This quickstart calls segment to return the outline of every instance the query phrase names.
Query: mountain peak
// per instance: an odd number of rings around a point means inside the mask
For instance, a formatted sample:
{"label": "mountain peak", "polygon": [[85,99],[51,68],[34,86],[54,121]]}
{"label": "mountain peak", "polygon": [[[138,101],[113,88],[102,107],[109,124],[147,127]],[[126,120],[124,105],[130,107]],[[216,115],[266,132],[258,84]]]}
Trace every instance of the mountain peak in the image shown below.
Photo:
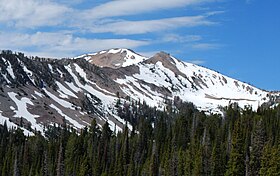
{"label": "mountain peak", "polygon": [[171,68],[169,67],[174,67],[175,62],[173,57],[168,53],[162,51],[158,53],[157,53],[152,57],[146,61],[145,62],[149,64],[157,64],[155,63],[160,62],[165,66]]}
{"label": "mountain peak", "polygon": [[92,54],[88,54],[77,57],[78,58],[83,58],[92,64],[94,64],[100,67],[105,67],[116,68],[125,67],[131,65],[136,64],[143,61],[147,59],[147,58],[136,53],[133,50],[129,49],[118,48],[114,48],[114,49],[105,50]]}
{"label": "mountain peak", "polygon": [[154,54],[157,55],[158,55],[162,57],[170,57],[170,54],[163,51],[159,51],[161,52]]}

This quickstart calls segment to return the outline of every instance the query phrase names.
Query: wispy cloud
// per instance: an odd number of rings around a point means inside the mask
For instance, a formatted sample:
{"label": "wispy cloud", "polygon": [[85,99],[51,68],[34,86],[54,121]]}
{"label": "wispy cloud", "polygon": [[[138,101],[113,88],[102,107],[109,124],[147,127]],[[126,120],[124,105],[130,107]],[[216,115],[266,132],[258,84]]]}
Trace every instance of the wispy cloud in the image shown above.
{"label": "wispy cloud", "polygon": [[[163,37],[161,38],[160,42],[176,43],[183,44],[185,47],[186,48],[194,50],[209,50],[218,49],[222,47],[224,45],[217,43],[210,43],[204,42],[205,38],[204,40],[203,37],[199,35],[182,35],[174,34],[170,33],[172,34],[167,34]],[[197,61],[196,59],[195,61]]]}
{"label": "wispy cloud", "polygon": [[87,19],[98,19],[110,17],[123,16],[138,14],[159,10],[166,9],[170,9],[178,7],[183,7],[200,4],[202,3],[214,1],[215,0],[174,0],[170,1],[156,0],[115,0],[116,1],[111,1],[93,8],[87,10],[82,13],[82,16]]}
{"label": "wispy cloud", "polygon": [[167,18],[155,20],[133,21],[125,21],[113,22],[106,24],[96,24],[90,27],[91,31],[91,32],[96,33],[107,33],[106,32],[124,35],[137,34],[142,34],[166,30],[170,30],[176,28],[184,26],[185,27],[192,27],[206,25],[212,25],[216,23],[208,20],[207,20],[205,16],[185,16],[183,17]]}
{"label": "wispy cloud", "polygon": [[31,28],[43,26],[51,26],[59,24],[63,21],[67,13],[71,11],[71,9],[63,5],[48,1],[36,0],[0,0],[0,22],[3,22],[11,26]]}
{"label": "wispy cloud", "polygon": [[172,34],[167,34],[163,36],[162,41],[165,42],[183,43],[186,43],[199,41],[203,38],[199,35],[182,35],[174,34],[170,33]]}
{"label": "wispy cloud", "polygon": [[198,59],[194,59],[196,60],[189,60],[186,62],[192,63],[197,65],[201,65],[206,63],[206,61]]}
{"label": "wispy cloud", "polygon": [[[156,43],[166,43],[170,42],[178,44],[183,43],[192,43],[192,49],[205,48],[214,48],[213,44],[202,43],[203,41],[201,35],[187,35],[173,34],[174,30],[182,28],[188,28],[205,26],[209,26],[219,23],[211,19],[210,21],[210,16],[218,14],[218,12],[208,10],[203,12],[193,13],[191,17],[187,12],[185,15],[175,13],[171,15],[167,15],[163,18],[158,17],[154,19],[142,17],[141,14],[152,14],[157,11],[161,11],[179,8],[188,8],[197,7],[204,4],[219,1],[217,0],[175,0],[171,1],[153,0],[119,0],[109,1],[93,7],[81,7],[76,4],[89,3],[84,0],[75,0],[71,1],[63,0],[0,0],[0,24],[1,28],[0,37],[0,41],[8,41],[0,43],[0,49],[10,49],[34,54],[44,56],[68,57],[87,52],[92,52],[105,49],[119,47],[130,48],[134,49]],[[145,50],[147,54],[151,54],[150,50]],[[151,52],[157,49],[151,48]],[[97,4],[95,2],[88,4]],[[138,15],[138,18],[132,18]]]}
{"label": "wispy cloud", "polygon": [[218,49],[223,46],[221,44],[213,43],[194,43],[196,44],[192,44],[191,47],[192,49],[203,50],[216,49]]}
{"label": "wispy cloud", "polygon": [[[75,55],[80,54],[81,51],[85,52],[89,52],[101,50],[111,48],[121,47],[126,48],[136,48],[140,46],[148,45],[149,41],[138,40],[126,39],[91,39],[85,38],[75,37],[71,34],[62,32],[50,33],[44,33],[38,32],[34,34],[28,34],[14,33],[6,34],[0,33],[0,41],[9,41],[8,43],[0,42],[0,48],[5,49],[24,50],[29,52],[27,53],[34,53],[38,55],[38,53],[43,54],[40,56],[49,57],[67,57]],[[50,53],[47,56],[46,53]],[[32,48],[32,51],[29,49]]]}

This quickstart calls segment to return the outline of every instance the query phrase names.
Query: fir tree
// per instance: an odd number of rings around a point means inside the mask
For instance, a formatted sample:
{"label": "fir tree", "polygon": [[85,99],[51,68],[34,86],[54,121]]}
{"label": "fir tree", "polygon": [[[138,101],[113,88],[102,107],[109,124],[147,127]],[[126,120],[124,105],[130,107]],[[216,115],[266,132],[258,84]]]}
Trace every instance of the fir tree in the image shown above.
{"label": "fir tree", "polygon": [[260,119],[257,123],[254,131],[252,135],[252,143],[250,155],[250,175],[256,176],[259,175],[259,171],[261,167],[261,157],[262,153],[265,143],[265,131],[264,131],[262,119]]}
{"label": "fir tree", "polygon": [[227,176],[241,176],[245,175],[245,161],[244,146],[244,142],[242,134],[242,126],[241,121],[242,120],[238,119],[235,124],[235,126],[233,132],[232,140],[232,144],[229,162],[228,163],[228,167],[226,173]]}

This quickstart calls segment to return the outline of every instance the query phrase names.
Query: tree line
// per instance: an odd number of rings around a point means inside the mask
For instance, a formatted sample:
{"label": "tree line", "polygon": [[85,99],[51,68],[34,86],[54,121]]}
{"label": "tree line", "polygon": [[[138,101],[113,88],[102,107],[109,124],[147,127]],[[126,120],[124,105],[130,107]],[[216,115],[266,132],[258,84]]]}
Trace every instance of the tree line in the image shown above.
{"label": "tree line", "polygon": [[118,106],[118,113],[128,121],[133,120],[132,131],[126,127],[120,132],[112,131],[107,122],[101,127],[93,120],[90,126],[78,131],[65,125],[46,127],[44,136],[38,133],[33,136],[24,136],[23,131],[19,128],[8,129],[6,123],[0,126],[0,172],[1,176],[11,175],[20,176],[31,175],[50,176],[55,175],[59,176],[66,175],[75,176],[98,175],[167,175],[211,175],[215,176],[224,175],[228,176],[249,175],[280,175],[280,147],[279,143],[280,133],[280,106],[271,109],[267,108],[259,108],[256,113],[250,108],[241,109],[234,105],[224,108],[224,116],[212,114],[206,116],[204,112],[200,112],[190,103],[181,103],[175,108],[170,108],[163,111],[159,111],[146,105],[134,104],[120,104]]}

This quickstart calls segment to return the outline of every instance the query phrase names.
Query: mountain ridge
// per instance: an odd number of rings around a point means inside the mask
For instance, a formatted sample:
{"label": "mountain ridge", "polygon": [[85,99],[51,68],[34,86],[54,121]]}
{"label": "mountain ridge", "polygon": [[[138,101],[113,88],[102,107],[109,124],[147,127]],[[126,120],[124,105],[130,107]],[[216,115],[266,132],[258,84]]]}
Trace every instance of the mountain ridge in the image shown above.
{"label": "mountain ridge", "polygon": [[[102,54],[106,53],[110,53],[110,51],[114,51],[127,50],[141,57],[147,58],[146,59],[142,61],[150,60],[148,59],[155,57],[153,56],[161,54],[170,56],[170,54],[164,51],[160,51],[152,56],[150,56],[150,57],[139,54],[135,51],[131,49],[125,48],[112,48],[107,50],[103,50],[96,52],[87,54],[83,54],[72,58],[73,59],[83,58],[87,60],[89,59],[88,56],[92,56],[96,55],[100,53]],[[239,80],[241,79],[233,78],[236,80],[240,82],[246,83],[247,84],[253,87],[255,87],[261,90],[273,93],[279,93],[280,91],[280,90],[267,90],[263,88],[256,86],[255,85],[244,80]],[[203,68],[208,69],[223,75],[229,77],[231,77],[217,70],[215,70],[211,68],[198,64],[186,61],[180,61],[190,64],[196,65]],[[136,64],[139,63],[137,62],[130,65]],[[106,67],[104,65],[100,67]],[[142,62],[141,60],[140,62]],[[146,61],[148,62],[150,61]]]}
{"label": "mountain ridge", "polygon": [[[181,61],[164,52],[159,53],[150,58],[141,56],[131,50],[123,49],[112,49],[92,54],[84,55],[71,59],[45,59],[36,57],[28,58],[22,53],[15,54],[4,50],[0,55],[0,82],[1,88],[0,97],[1,101],[0,106],[0,122],[3,123],[8,120],[10,126],[19,126],[24,129],[26,134],[33,133],[36,131],[44,132],[44,125],[52,125],[66,123],[74,128],[79,129],[90,124],[91,120],[95,118],[100,126],[106,121],[108,121],[112,129],[121,130],[127,122],[118,115],[116,104],[121,103],[129,103],[135,101],[145,102],[147,105],[163,110],[167,106],[169,102],[179,98],[183,101],[194,103],[199,110],[209,113],[215,113],[222,114],[221,106],[226,106],[232,103],[237,103],[242,107],[249,105],[255,110],[265,102],[269,107],[279,102],[279,92],[274,92],[264,91],[248,84],[225,76],[215,71],[193,64]],[[119,62],[112,62],[116,57]],[[129,129],[132,129],[131,124],[128,124]],[[98,61],[99,65],[92,62]],[[106,62],[101,61],[106,58]]]}

